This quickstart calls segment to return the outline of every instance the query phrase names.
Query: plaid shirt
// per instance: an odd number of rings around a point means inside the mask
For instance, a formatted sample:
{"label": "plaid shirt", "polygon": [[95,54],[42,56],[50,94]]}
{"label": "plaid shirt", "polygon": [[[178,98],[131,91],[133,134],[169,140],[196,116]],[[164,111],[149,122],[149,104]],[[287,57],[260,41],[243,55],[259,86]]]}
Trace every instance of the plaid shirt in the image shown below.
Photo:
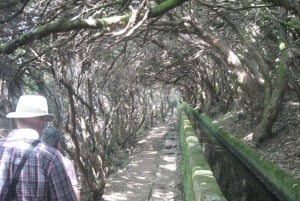
{"label": "plaid shirt", "polygon": [[[39,143],[34,149],[30,155],[23,168],[16,188],[17,195],[16,200],[19,201],[43,201],[47,200],[60,201],[74,201],[76,200],[72,185],[67,175],[60,153],[55,149],[43,143]],[[10,132],[7,138],[0,140],[0,201],[3,201],[8,191],[8,186],[11,181],[24,153],[29,147],[31,142],[39,138],[38,134],[35,130],[29,129],[17,129]]]}

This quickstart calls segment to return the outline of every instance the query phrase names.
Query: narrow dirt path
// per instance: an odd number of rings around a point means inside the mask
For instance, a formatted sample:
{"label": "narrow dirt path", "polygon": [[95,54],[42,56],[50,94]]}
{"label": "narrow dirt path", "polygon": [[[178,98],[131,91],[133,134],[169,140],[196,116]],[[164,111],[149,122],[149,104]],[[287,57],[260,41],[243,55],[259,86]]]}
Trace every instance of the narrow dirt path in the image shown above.
{"label": "narrow dirt path", "polygon": [[173,201],[182,201],[179,164],[180,160],[177,127],[177,119],[172,118],[168,124],[155,127],[147,131],[146,132],[128,159],[129,161],[126,167],[115,172],[109,177],[106,186],[103,197],[103,201]]}

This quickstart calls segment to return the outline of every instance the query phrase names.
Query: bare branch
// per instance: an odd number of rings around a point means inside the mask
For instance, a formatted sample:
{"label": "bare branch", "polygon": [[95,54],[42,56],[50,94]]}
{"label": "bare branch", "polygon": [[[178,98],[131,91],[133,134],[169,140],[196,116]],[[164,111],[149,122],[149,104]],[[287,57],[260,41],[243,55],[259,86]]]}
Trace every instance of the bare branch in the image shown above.
{"label": "bare branch", "polygon": [[[101,29],[105,32],[110,32],[119,28],[125,25],[129,20],[135,18],[130,18],[131,14],[126,14],[122,16],[115,16],[106,18],[94,19],[80,19],[70,20],[62,19],[55,22],[46,24],[38,27],[29,32],[24,33],[17,38],[11,41],[1,44],[0,45],[0,54],[9,54],[16,50],[17,48],[30,43],[35,40],[43,38],[53,33],[70,32],[68,31],[87,29]],[[150,10],[149,17],[156,17],[161,15],[185,2],[187,0],[167,0],[157,5]],[[139,22],[136,26],[140,26]],[[133,27],[133,31],[134,29],[137,27]]]}
{"label": "bare branch", "polygon": [[116,27],[124,26],[125,22],[129,20],[129,15],[124,15],[120,16],[98,19],[79,19],[68,21],[70,20],[59,20],[55,22],[50,24],[46,24],[36,28],[29,32],[22,34],[18,38],[6,43],[0,45],[0,54],[10,54],[19,47],[29,43],[37,39],[40,39],[54,33],[68,32],[68,31],[84,29],[109,29]]}

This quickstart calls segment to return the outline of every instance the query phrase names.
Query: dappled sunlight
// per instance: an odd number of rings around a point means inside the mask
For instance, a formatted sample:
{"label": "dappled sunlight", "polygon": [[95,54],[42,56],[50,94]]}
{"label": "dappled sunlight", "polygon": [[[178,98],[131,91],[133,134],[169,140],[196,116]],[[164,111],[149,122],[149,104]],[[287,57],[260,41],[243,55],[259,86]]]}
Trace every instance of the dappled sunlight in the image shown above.
{"label": "dappled sunlight", "polygon": [[[134,182],[135,183],[132,182],[130,183],[126,183],[127,187],[130,189],[135,189],[139,187],[142,187],[146,184],[142,183]],[[146,180],[144,179],[146,178],[142,179],[142,180]]]}
{"label": "dappled sunlight", "polygon": [[156,135],[164,134],[168,131],[166,127],[162,127],[158,129],[153,129],[150,131],[151,135],[149,135],[145,138],[152,138],[158,136]]}
{"label": "dappled sunlight", "polygon": [[288,103],[288,105],[293,106],[299,107],[297,106],[299,106],[299,102],[295,102],[291,101]]}
{"label": "dappled sunlight", "polygon": [[237,66],[235,65],[240,65],[240,61],[238,57],[233,51],[229,51],[228,54],[227,59],[228,63]]}
{"label": "dappled sunlight", "polygon": [[219,121],[223,121],[233,117],[237,114],[235,113],[238,113],[238,111],[231,111],[233,112],[229,112],[222,116],[223,117],[216,120],[211,121],[215,124],[221,122]]}
{"label": "dappled sunlight", "polygon": [[146,177],[142,176],[136,176],[135,178],[142,180],[146,180]]}
{"label": "dappled sunlight", "polygon": [[203,170],[199,169],[194,171],[193,172],[193,177],[198,176],[204,176],[214,178],[213,174],[211,170]]}
{"label": "dappled sunlight", "polygon": [[147,155],[155,155],[159,152],[155,151],[149,151],[145,152]]}
{"label": "dappled sunlight", "polygon": [[138,140],[137,144],[145,143],[147,141],[144,139],[139,141]]}
{"label": "dappled sunlight", "polygon": [[176,164],[169,164],[165,165],[159,165],[160,168],[162,168],[166,169],[170,171],[176,171]]}
{"label": "dappled sunlight", "polygon": [[243,142],[252,142],[253,138],[253,132],[250,133],[243,138],[242,139]]}
{"label": "dappled sunlight", "polygon": [[89,25],[92,26],[96,26],[97,25],[97,21],[94,19],[91,18],[83,20]]}
{"label": "dappled sunlight", "polygon": [[248,75],[247,75],[246,71],[238,71],[237,74],[239,82],[244,83],[247,78]]}
{"label": "dappled sunlight", "polygon": [[[137,181],[132,179],[133,177],[127,181],[126,179],[125,181],[123,180],[113,181],[111,184],[106,186],[109,187],[114,186],[114,189],[116,189],[116,191],[108,193],[102,196],[105,201],[115,201],[130,200],[134,197],[136,196],[136,191],[141,192],[145,192],[145,197],[147,193],[147,186],[148,188],[152,185],[151,184],[147,179],[146,177],[139,176],[135,176],[134,178],[139,180],[143,182],[136,182]],[[133,181],[135,182],[131,182],[132,181]]]}
{"label": "dappled sunlight", "polygon": [[157,138],[165,134],[167,132],[162,132],[160,129],[160,132],[154,132],[153,135],[150,135],[146,137],[146,139],[150,139]]}
{"label": "dappled sunlight", "polygon": [[117,201],[115,200],[122,201],[127,201],[128,199],[126,195],[126,193],[113,193],[109,195],[104,195],[103,198],[107,201]]}
{"label": "dappled sunlight", "polygon": [[198,145],[197,143],[199,142],[197,137],[193,136],[190,136],[186,138],[187,148],[188,149],[190,149]]}
{"label": "dappled sunlight", "polygon": [[125,169],[120,169],[116,172],[121,173],[127,170]]}
{"label": "dappled sunlight", "polygon": [[139,165],[136,163],[132,164],[130,164],[129,163],[128,168],[133,167],[137,167]]}
{"label": "dappled sunlight", "polygon": [[211,170],[205,170],[197,169],[199,170],[195,170],[193,173],[193,175],[197,175],[212,176],[213,175]]}
{"label": "dappled sunlight", "polygon": [[143,171],[140,173],[141,172],[135,174],[139,174],[140,176],[140,174],[144,174],[148,175],[149,174],[153,174],[153,172],[149,170],[144,169],[144,171]]}
{"label": "dappled sunlight", "polygon": [[145,185],[145,183],[139,183],[135,182],[137,183],[130,183],[125,185],[128,185],[128,188],[133,189],[137,189],[139,187],[143,188]]}
{"label": "dappled sunlight", "polygon": [[[133,189],[147,185],[147,182],[143,182],[141,181],[146,181],[147,178],[146,177],[136,176],[134,177],[129,178],[131,179],[124,179],[126,180],[121,179],[116,181],[116,180],[110,182],[110,184],[107,184],[106,187],[115,186],[117,186],[119,190],[119,191],[127,189]],[[139,180],[141,182],[135,181],[137,180],[132,180],[132,178],[135,178]],[[131,191],[126,191],[129,192]],[[132,182],[133,181],[135,182]]]}
{"label": "dappled sunlight", "polygon": [[135,200],[139,201],[148,200],[161,200],[172,201],[176,197],[176,193],[175,189],[177,188],[176,175],[178,174],[177,169],[178,154],[177,153],[176,130],[167,126],[160,126],[148,131],[148,134],[138,141],[138,146],[133,150],[132,155],[128,157],[129,163],[122,171],[110,177],[107,182],[106,189],[102,198],[106,201],[110,201]]}
{"label": "dappled sunlight", "polygon": [[121,176],[122,179],[129,180],[130,178],[131,177],[125,176]]}
{"label": "dappled sunlight", "polygon": [[170,191],[167,192],[155,191],[152,193],[152,197],[155,198],[159,198],[159,200],[164,201],[168,201],[172,199],[173,197],[174,199],[174,192]]}
{"label": "dappled sunlight", "polygon": [[162,160],[169,162],[176,162],[176,157],[174,156],[170,156],[166,155],[168,156],[164,156],[163,155]]}

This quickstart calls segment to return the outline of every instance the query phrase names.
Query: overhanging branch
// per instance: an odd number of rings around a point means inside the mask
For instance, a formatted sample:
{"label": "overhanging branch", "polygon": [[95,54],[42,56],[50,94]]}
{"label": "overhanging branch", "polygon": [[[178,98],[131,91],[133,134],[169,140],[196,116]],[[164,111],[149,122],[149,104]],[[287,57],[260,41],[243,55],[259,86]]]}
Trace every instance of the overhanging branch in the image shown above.
{"label": "overhanging branch", "polygon": [[53,33],[57,33],[66,32],[74,30],[89,29],[104,29],[114,25],[120,26],[124,25],[126,21],[128,21],[130,15],[126,15],[122,16],[112,17],[107,18],[97,19],[87,19],[65,20],[59,20],[55,22],[50,24],[46,24],[36,28],[29,32],[25,33],[21,35],[17,38],[13,40],[6,43],[0,45],[0,54],[10,54],[19,47],[28,44],[37,39],[40,39]]}
{"label": "overhanging branch", "polygon": [[[129,21],[131,14],[126,14],[128,15],[110,17],[106,18],[96,19],[82,19],[70,20],[62,19],[55,22],[43,25],[21,35],[17,38],[5,43],[0,44],[0,54],[9,54],[14,52],[17,48],[30,43],[35,40],[43,38],[53,33],[58,33],[67,32],[75,30],[90,29],[102,29],[103,31],[107,30],[111,31],[117,27],[119,28],[125,25]],[[155,17],[159,16],[176,7],[187,1],[188,0],[167,0],[150,9],[149,17]]]}

